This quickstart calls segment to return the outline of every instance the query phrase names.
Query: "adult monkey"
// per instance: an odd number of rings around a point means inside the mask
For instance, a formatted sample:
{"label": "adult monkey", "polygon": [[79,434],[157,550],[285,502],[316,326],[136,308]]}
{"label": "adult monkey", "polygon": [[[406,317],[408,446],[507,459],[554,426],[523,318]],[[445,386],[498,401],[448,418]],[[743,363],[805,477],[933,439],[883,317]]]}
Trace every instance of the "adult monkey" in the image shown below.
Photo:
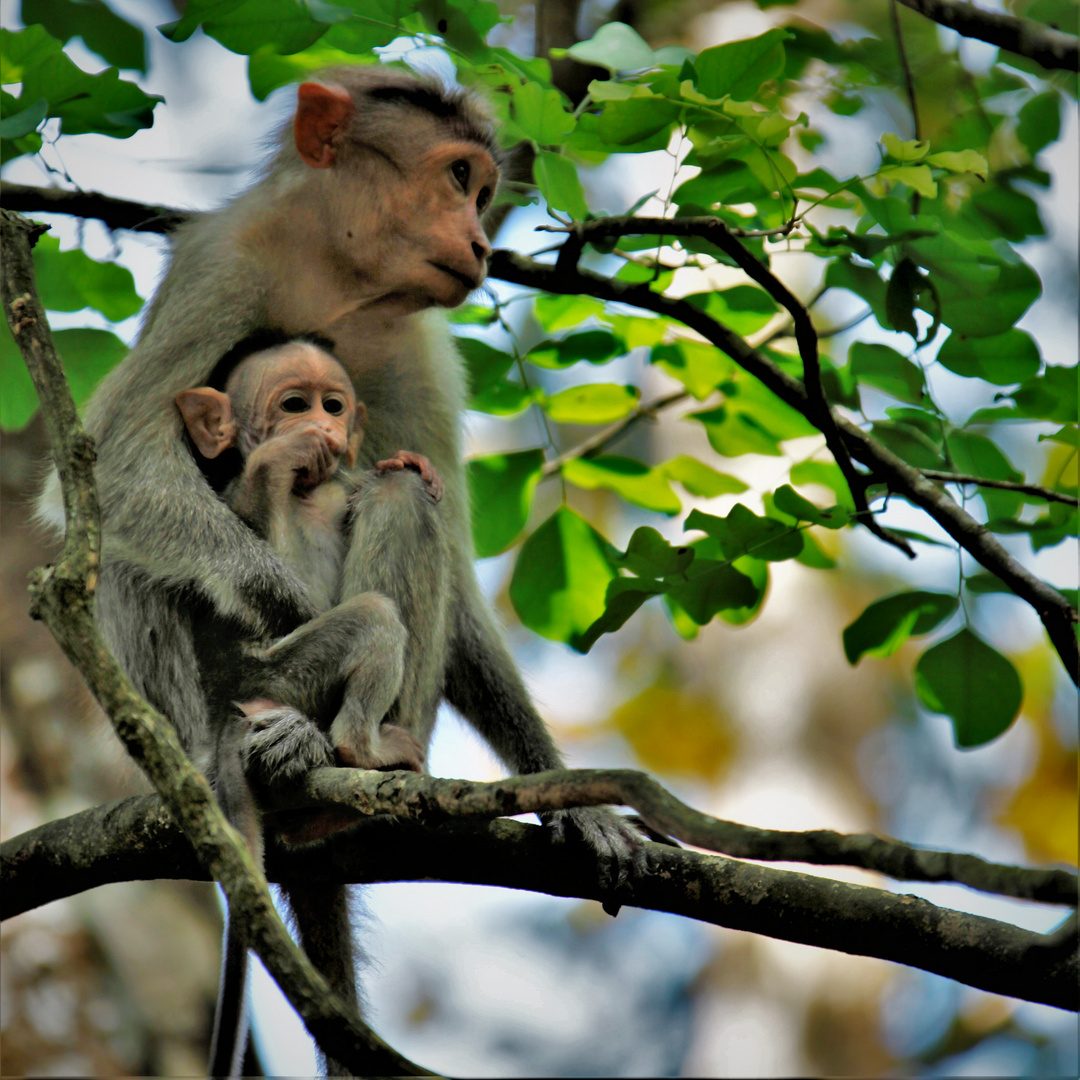
{"label": "adult monkey", "polygon": [[[496,146],[488,117],[466,93],[386,67],[336,68],[299,87],[296,117],[261,183],[219,212],[204,215],[177,230],[173,257],[133,352],[107,377],[86,409],[86,425],[97,442],[103,529],[102,570],[97,593],[97,617],[112,648],[140,691],[172,720],[196,763],[207,769],[222,720],[209,716],[200,687],[192,626],[206,610],[244,625],[252,635],[281,636],[316,615],[298,576],[219,500],[191,456],[173,400],[181,391],[206,383],[217,362],[236,342],[265,327],[291,335],[316,332],[330,338],[369,414],[360,468],[407,448],[427,456],[445,483],[442,505],[452,554],[447,586],[440,595],[426,595],[427,582],[414,583],[423,603],[401,614],[413,643],[433,611],[448,629],[430,648],[406,650],[407,689],[392,710],[394,720],[427,747],[440,699],[450,701],[515,773],[557,768],[563,763],[518,674],[475,579],[459,422],[466,397],[462,370],[444,321],[429,309],[457,305],[483,280],[490,247],[479,220],[497,186]],[[311,889],[298,881],[290,886],[290,901],[304,947],[341,994],[355,1001],[344,887]],[[598,855],[603,883],[615,888],[645,864],[641,839],[630,825],[604,809],[559,810],[547,818],[557,835],[580,834]],[[57,523],[63,518],[55,476],[43,496],[43,514]]]}

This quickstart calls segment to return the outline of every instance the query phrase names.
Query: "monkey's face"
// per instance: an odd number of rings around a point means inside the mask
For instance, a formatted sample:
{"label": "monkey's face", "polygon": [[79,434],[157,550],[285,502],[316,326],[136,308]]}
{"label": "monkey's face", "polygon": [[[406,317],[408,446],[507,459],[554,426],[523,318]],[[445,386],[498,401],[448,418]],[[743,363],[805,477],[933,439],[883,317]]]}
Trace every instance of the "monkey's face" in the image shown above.
{"label": "monkey's face", "polygon": [[270,440],[307,438],[321,441],[332,461],[328,463],[330,473],[343,456],[352,465],[360,445],[362,422],[366,415],[365,407],[357,402],[351,380],[336,359],[316,346],[297,341],[248,358],[235,371],[229,382],[229,395],[236,401],[244,400],[253,443],[260,444]]}
{"label": "monkey's face", "polygon": [[490,153],[472,142],[441,142],[408,164],[404,152],[394,157],[380,153],[378,161],[367,160],[363,175],[336,190],[333,231],[339,256],[348,262],[350,274],[363,291],[370,284],[375,294],[367,301],[412,312],[433,306],[454,307],[485,279],[491,247],[479,219],[493,198],[499,173]]}

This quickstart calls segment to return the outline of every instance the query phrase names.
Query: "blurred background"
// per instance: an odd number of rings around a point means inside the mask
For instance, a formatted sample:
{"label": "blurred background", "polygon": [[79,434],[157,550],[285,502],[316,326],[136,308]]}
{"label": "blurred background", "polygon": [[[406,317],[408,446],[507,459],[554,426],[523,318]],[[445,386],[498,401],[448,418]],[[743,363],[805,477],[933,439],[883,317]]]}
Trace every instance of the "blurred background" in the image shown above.
{"label": "blurred background", "polygon": [[[742,627],[716,621],[685,643],[653,604],[584,657],[534,635],[518,624],[506,596],[512,553],[478,566],[537,702],[572,764],[647,768],[685,801],[711,814],[764,827],[884,832],[916,844],[971,851],[1002,863],[1076,863],[1077,723],[1075,695],[1030,609],[1006,596],[979,597],[973,623],[1019,668],[1026,689],[1022,716],[1001,738],[975,751],[956,751],[947,719],[922,711],[911,691],[912,644],[888,659],[846,664],[839,632],[873,600],[900,586],[954,590],[959,566],[954,548],[922,546],[914,563],[860,531],[827,534],[839,569],[825,574],[792,562],[774,564],[770,596],[759,617]],[[371,961],[365,980],[370,1023],[403,1054],[454,1076],[1058,1076],[1078,1073],[1076,1016],[987,994],[918,971],[625,908],[614,921],[595,905],[506,891],[424,883],[364,889],[362,936]],[[99,889],[9,920],[0,933],[0,1029],[3,1075],[197,1075],[203,1071],[217,978],[219,907],[213,887],[201,883],[136,882]],[[47,450],[40,419],[2,439],[0,565],[2,837],[146,786],[46,631],[27,617],[26,575],[52,552],[29,514]],[[47,185],[49,168],[67,173],[86,189],[180,208],[211,209],[248,185],[262,161],[268,136],[290,113],[287,89],[258,104],[250,94],[245,61],[201,33],[181,48],[151,29],[144,90],[165,96],[153,127],[125,140],[76,135],[10,165],[4,179]],[[1020,249],[1043,279],[1044,293],[1019,325],[1037,334],[1045,357],[1067,364],[1077,355],[1077,116],[1067,109],[1061,139],[1042,159],[1055,180],[1036,196],[1048,235]],[[583,38],[613,16],[630,23],[654,46],[680,44],[696,49],[760,33],[791,12],[742,0],[643,0],[628,4],[585,3],[578,28]],[[883,94],[855,117],[826,111],[808,78],[804,108],[827,141],[825,167],[842,176],[875,166],[882,129],[910,136],[894,99]],[[53,235],[99,259],[118,257],[147,298],[162,274],[166,241],[56,217]],[[300,1075],[314,1070],[312,1046],[267,976],[254,987],[256,1036],[267,1074]],[[620,546],[644,523],[675,539],[693,506],[725,514],[736,498],[688,499],[675,519],[631,508],[608,493],[574,490],[569,502]],[[582,171],[593,207],[622,211],[642,192],[670,185],[677,161],[663,151]],[[500,767],[470,730],[447,712],[436,735],[429,766],[436,775],[495,779]],[[901,886],[934,902],[1046,931],[1064,913],[947,886]],[[527,412],[508,421],[472,413],[467,422],[470,455],[538,445],[540,421]],[[667,422],[639,426],[625,450],[650,461],[707,450],[700,426]],[[1045,580],[1076,588],[1078,552],[1071,541],[1031,557],[1026,537],[1004,537]],[[803,451],[795,440],[785,460],[746,455],[723,464],[756,490],[771,490]],[[528,252],[542,246],[543,207],[525,207],[504,222],[495,245]],[[1068,450],[1027,435],[1008,445],[1011,459],[1029,475],[1052,474]],[[177,17],[167,0],[108,0],[117,12],[148,29]],[[499,43],[527,53],[533,34],[533,5],[499,2],[514,18]],[[838,33],[852,13],[845,0],[802,3],[803,16]],[[633,351],[614,375],[660,393],[665,376]],[[937,367],[931,375],[936,398],[965,411],[971,384]],[[139,320],[110,325],[83,312],[56,317],[55,327],[102,325],[133,341]],[[442,55],[401,40],[391,50],[418,66],[441,67]],[[815,288],[795,258],[773,264],[801,296]],[[544,337],[521,303],[514,333],[525,348]],[[897,885],[857,871],[797,868],[891,889]],[[535,522],[552,512],[560,493],[550,484],[537,494]],[[86,70],[105,66],[76,39],[66,50]],[[851,296],[824,309],[839,324],[859,307]],[[897,506],[891,522],[928,531],[926,520]],[[20,26],[17,0],[1,0],[4,27]],[[994,50],[965,41],[965,59],[976,66]],[[829,352],[842,357],[852,335],[831,338]]]}

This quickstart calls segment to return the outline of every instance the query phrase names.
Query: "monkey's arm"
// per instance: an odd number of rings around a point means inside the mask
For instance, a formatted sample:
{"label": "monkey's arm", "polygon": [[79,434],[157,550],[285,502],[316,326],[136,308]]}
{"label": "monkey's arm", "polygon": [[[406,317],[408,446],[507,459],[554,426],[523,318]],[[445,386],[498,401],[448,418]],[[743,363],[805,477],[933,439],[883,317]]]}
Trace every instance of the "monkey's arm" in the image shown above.
{"label": "monkey's arm", "polygon": [[[537,712],[470,569],[457,576],[458,599],[455,633],[446,674],[445,697],[484,738],[503,761],[516,773],[532,773],[563,767],[563,760],[542,718]],[[602,885],[616,890],[628,880],[631,870],[640,873],[646,870],[643,837],[628,821],[604,807],[562,810],[543,818],[561,839],[578,835],[598,854]]]}

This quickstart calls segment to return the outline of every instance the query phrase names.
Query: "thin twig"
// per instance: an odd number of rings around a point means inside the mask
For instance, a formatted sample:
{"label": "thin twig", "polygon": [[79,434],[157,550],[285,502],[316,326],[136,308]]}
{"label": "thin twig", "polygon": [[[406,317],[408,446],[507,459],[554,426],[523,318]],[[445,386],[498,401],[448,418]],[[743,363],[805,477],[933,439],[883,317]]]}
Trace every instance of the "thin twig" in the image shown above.
{"label": "thin twig", "polygon": [[1031,495],[1049,501],[1075,506],[1080,505],[1080,501],[1077,497],[1052,490],[1042,486],[1016,482],[983,478],[965,474],[959,474],[935,470],[921,469],[922,475],[932,480],[997,489]]}

